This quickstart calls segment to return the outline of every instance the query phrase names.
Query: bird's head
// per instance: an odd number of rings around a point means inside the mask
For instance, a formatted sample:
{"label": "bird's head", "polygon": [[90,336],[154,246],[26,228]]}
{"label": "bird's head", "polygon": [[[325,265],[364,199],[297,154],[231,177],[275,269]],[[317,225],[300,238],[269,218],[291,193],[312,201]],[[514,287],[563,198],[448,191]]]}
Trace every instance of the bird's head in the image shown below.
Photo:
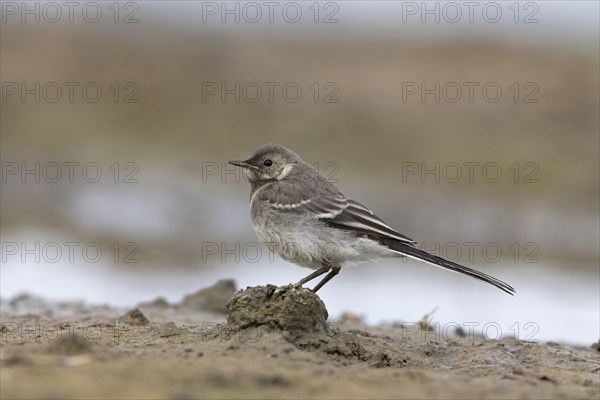
{"label": "bird's head", "polygon": [[281,145],[275,144],[265,144],[259,148],[250,156],[243,160],[233,160],[228,163],[243,168],[246,176],[251,183],[256,183],[279,180],[289,179],[293,176],[296,169],[302,161],[297,154]]}

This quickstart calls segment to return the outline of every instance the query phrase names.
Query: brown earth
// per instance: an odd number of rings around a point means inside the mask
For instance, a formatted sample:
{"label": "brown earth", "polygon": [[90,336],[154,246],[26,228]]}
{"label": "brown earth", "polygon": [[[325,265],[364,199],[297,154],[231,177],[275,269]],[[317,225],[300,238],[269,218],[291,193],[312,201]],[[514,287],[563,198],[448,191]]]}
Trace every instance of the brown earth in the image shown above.
{"label": "brown earth", "polygon": [[[462,332],[445,335],[430,330],[425,322],[420,328],[404,325],[366,326],[356,317],[347,314],[340,320],[328,323],[326,307],[313,292],[291,286],[277,288],[271,285],[239,291],[228,303],[227,315],[214,312],[232,284],[223,281],[216,286],[187,297],[181,304],[170,304],[163,299],[142,304],[126,313],[108,306],[92,306],[80,303],[50,303],[26,295],[3,303],[0,356],[1,399],[50,398],[184,398],[399,398],[598,399],[600,395],[600,353],[597,347],[579,347],[549,342],[544,344],[508,339],[493,341]],[[200,311],[199,304],[213,312]]]}

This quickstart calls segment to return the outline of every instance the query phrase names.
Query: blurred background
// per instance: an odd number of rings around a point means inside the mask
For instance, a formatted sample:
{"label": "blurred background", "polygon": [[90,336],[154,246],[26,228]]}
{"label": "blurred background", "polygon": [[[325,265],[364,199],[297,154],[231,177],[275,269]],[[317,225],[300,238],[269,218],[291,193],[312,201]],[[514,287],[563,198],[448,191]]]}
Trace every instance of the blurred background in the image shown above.
{"label": "blurred background", "polygon": [[0,116],[2,176],[1,213],[2,258],[0,288],[3,303],[24,292],[50,299],[76,299],[124,307],[160,296],[172,301],[223,278],[234,278],[239,288],[268,283],[279,285],[297,281],[310,272],[280,260],[258,244],[249,222],[249,184],[225,161],[245,157],[262,144],[275,141],[294,150],[355,199],[372,208],[384,220],[432,252],[493,275],[515,286],[518,295],[511,297],[487,285],[413,261],[386,261],[347,268],[319,293],[334,319],[349,311],[372,323],[418,320],[437,306],[434,321],[443,324],[497,324],[504,336],[589,344],[600,336],[599,207],[599,6],[591,1],[484,2],[460,3],[432,2],[223,2],[167,1],[47,3],[2,1],[2,23],[0,32],[2,97]]}

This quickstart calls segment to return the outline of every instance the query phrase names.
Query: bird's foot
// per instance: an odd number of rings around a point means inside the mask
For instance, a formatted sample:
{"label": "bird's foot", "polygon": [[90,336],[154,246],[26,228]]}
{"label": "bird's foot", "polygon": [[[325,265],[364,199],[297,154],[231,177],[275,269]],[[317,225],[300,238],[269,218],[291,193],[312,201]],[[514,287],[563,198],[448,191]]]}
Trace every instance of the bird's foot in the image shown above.
{"label": "bird's foot", "polygon": [[289,291],[292,286],[293,285],[285,285],[287,286],[282,286],[278,287],[271,293],[269,297],[272,299],[276,299],[282,296],[288,291]]}

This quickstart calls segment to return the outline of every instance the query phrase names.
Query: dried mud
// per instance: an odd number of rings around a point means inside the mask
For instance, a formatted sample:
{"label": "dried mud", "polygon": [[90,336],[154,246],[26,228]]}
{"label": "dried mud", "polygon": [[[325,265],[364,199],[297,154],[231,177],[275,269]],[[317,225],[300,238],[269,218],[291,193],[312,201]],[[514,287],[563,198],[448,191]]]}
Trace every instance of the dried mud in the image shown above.
{"label": "dried mud", "polygon": [[318,296],[308,290],[292,286],[277,287],[270,285],[238,291],[231,299],[232,282],[224,281],[177,304],[170,304],[163,299],[141,304],[128,311],[79,303],[52,303],[26,295],[3,302],[1,315],[0,382],[2,399],[49,398],[77,399],[82,398],[317,398],[538,399],[598,399],[600,395],[600,353],[598,346],[580,347],[554,343],[535,343],[506,339],[492,341],[476,335],[466,336],[460,332],[450,336],[421,327],[401,325],[367,326],[358,318],[348,314],[338,321],[329,321],[325,306]]}

